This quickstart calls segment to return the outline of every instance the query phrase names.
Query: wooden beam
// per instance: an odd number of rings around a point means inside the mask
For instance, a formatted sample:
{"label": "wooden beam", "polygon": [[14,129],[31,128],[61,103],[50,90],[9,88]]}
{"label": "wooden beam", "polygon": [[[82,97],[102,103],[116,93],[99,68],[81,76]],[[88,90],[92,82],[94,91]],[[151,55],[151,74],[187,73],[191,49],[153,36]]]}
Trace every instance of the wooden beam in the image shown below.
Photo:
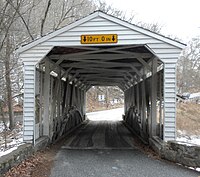
{"label": "wooden beam", "polygon": [[142,65],[138,63],[134,62],[128,63],[112,62],[106,62],[98,60],[82,60],[82,62],[79,58],[78,60],[75,61],[79,61],[81,62],[76,62],[68,64],[61,64],[61,67],[74,67],[83,66],[81,67],[86,66],[91,66],[106,67],[130,67],[130,65],[132,65],[136,67],[141,67]]}
{"label": "wooden beam", "polygon": [[79,76],[84,78],[85,77],[108,77],[108,76],[110,77],[115,76],[113,77],[120,76],[122,77],[126,74],[120,73],[93,73],[95,74],[87,73],[83,73]]}
{"label": "wooden beam", "polygon": [[[148,133],[146,131],[146,116],[147,118],[146,111],[146,88],[145,83],[146,81],[143,77],[143,80],[141,84],[142,84],[142,113],[141,117],[142,115],[142,120],[141,125],[142,123],[142,129],[144,133]],[[145,72],[145,68],[143,71],[143,75],[145,76],[146,70]]]}
{"label": "wooden beam", "polygon": [[[143,54],[138,54],[136,55],[135,53],[127,51],[117,51],[117,53],[123,54],[127,54],[135,58],[144,66],[149,70],[151,71],[151,67],[149,66],[147,62],[145,62],[143,58],[145,58],[145,55]],[[152,54],[150,54],[149,57],[152,57]]]}
{"label": "wooden beam", "polygon": [[154,58],[154,60],[152,60],[152,68],[151,85],[151,137],[154,136],[156,136],[157,120],[157,107],[156,103],[157,97],[157,58]]}
{"label": "wooden beam", "polygon": [[[132,58],[136,59],[138,57],[144,58],[148,58],[152,57],[152,54],[146,53],[139,53],[131,52],[129,53],[121,51],[113,51],[116,53],[111,54],[99,53],[99,51],[98,50],[98,54],[90,54],[92,53],[86,54],[74,53],[74,55],[69,54],[59,55],[52,55],[48,57],[51,59],[57,59],[59,61],[69,60],[82,59],[91,59],[89,60],[96,59],[100,59],[105,60],[114,59],[112,60],[117,59],[115,60],[126,58]],[[60,58],[61,56],[62,60],[58,58]],[[61,63],[60,61],[59,64]],[[110,50],[109,52],[111,52]]]}
{"label": "wooden beam", "polygon": [[136,66],[131,65],[129,66],[133,69],[134,73],[135,71],[137,75],[141,78],[142,76],[140,72],[139,72],[137,68],[134,67]]}
{"label": "wooden beam", "polygon": [[78,69],[74,71],[73,69],[70,73],[73,74],[77,71],[81,74],[84,73],[84,74],[88,73],[92,74],[90,73],[95,74],[102,74],[100,73],[109,74],[116,74],[114,73],[120,74],[121,73],[122,74],[128,72],[126,71],[127,72],[123,71],[114,69],[105,69],[102,73],[102,70],[97,68],[90,68],[92,69],[88,68],[86,69],[80,68],[82,69]]}
{"label": "wooden beam", "polygon": [[[95,71],[96,73],[96,71],[107,72],[105,71],[112,72],[116,72],[120,73],[118,72],[125,73],[134,71],[139,77],[142,77],[142,74],[132,65],[128,66],[132,69],[127,69],[129,68],[125,69],[126,68],[120,69],[105,68],[99,68],[98,65],[96,69],[96,67],[92,68],[91,67],[91,66],[86,65],[84,66],[77,66],[77,68],[91,70]],[[88,72],[86,70],[84,71]]]}
{"label": "wooden beam", "polygon": [[[43,79],[44,75],[44,72],[42,71],[38,72],[40,73],[40,96],[39,101],[40,99],[40,104],[43,104],[44,100],[43,99],[44,91],[43,86],[44,88],[44,77]],[[41,107],[40,106],[39,117],[39,126],[40,124],[39,129],[39,133],[40,137],[43,136],[43,124],[42,126],[43,119],[43,115],[42,117],[43,112],[43,108]]]}
{"label": "wooden beam", "polygon": [[52,59],[54,57],[58,57],[56,58],[60,57],[58,61],[56,62],[58,65],[66,58],[78,56],[82,56],[88,54],[93,54],[97,53],[106,52],[108,51],[109,52],[118,50],[123,49],[130,48],[127,46],[118,46],[116,47],[108,48],[104,49],[100,48],[97,50],[88,51],[82,52],[73,53],[62,55],[51,55],[50,59],[51,58]]}
{"label": "wooden beam", "polygon": [[44,127],[43,131],[43,135],[48,136],[49,138],[50,134],[50,130],[49,132],[50,125],[49,122],[50,124],[49,115],[49,107],[50,101],[49,103],[50,91],[50,62],[47,60],[45,60],[45,69],[44,84],[44,91],[45,89],[44,96],[44,118],[43,127]]}
{"label": "wooden beam", "polygon": [[69,82],[73,81],[75,78],[76,77],[79,75],[79,72],[76,72],[69,80]]}
{"label": "wooden beam", "polygon": [[66,77],[64,78],[68,77],[68,75],[72,69],[72,67],[68,68],[62,75],[61,78]]}
{"label": "wooden beam", "polygon": [[162,84],[163,86],[162,79],[162,74],[160,71],[159,80],[159,96],[160,100],[159,105],[159,126],[160,124],[159,129],[159,134],[161,139],[163,139],[162,134],[163,130],[162,125],[163,116],[162,115]]}
{"label": "wooden beam", "polygon": [[142,57],[137,57],[137,60],[143,64],[145,68],[146,67],[149,71],[151,71],[151,67],[149,66],[147,62],[146,63]]}
{"label": "wooden beam", "polygon": [[[104,79],[109,78],[113,79],[122,78],[120,79],[124,78],[125,75],[96,75],[90,74],[92,75],[79,75],[81,76],[77,79],[83,79],[87,78],[85,79],[99,78],[106,78]],[[131,79],[126,78],[129,80]]]}
{"label": "wooden beam", "polygon": [[[86,73],[90,71],[96,72],[100,71],[100,73],[103,72],[109,72],[107,73],[111,72],[116,73],[114,72],[119,73],[125,73],[131,71],[131,69],[127,71],[128,70],[121,69],[123,70],[116,69],[112,69],[98,68],[92,68],[88,67],[87,69],[83,70],[82,71],[86,72]],[[80,73],[81,71],[80,70],[76,70]]]}

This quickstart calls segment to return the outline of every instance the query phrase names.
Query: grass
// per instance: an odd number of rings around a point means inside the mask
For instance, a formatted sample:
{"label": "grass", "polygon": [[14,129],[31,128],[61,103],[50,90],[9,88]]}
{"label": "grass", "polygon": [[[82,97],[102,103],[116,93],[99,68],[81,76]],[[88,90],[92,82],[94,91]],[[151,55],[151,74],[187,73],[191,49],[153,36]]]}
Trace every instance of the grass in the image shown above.
{"label": "grass", "polygon": [[200,104],[190,103],[178,103],[177,106],[177,130],[183,130],[189,135],[200,135]]}

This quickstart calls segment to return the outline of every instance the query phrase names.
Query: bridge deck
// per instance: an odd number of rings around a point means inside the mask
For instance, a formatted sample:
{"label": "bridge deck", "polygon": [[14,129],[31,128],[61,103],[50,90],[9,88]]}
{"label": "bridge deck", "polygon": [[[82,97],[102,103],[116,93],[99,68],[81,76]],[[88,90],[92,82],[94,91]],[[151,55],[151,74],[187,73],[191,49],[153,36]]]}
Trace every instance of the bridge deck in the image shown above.
{"label": "bridge deck", "polygon": [[74,149],[133,149],[135,148],[133,135],[129,131],[124,125],[121,121],[88,121],[90,122],[83,125],[69,136],[66,139],[66,141],[63,147],[63,148]]}

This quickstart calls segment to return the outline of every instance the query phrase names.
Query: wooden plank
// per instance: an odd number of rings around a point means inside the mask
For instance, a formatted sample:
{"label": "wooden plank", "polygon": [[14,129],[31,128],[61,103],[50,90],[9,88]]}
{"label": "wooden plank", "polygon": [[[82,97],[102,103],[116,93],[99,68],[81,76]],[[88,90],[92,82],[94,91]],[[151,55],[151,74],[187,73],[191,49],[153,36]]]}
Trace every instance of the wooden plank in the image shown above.
{"label": "wooden plank", "polygon": [[[32,125],[33,123],[32,130],[33,131],[29,131],[27,127],[29,125],[25,124],[24,123],[24,128],[23,132],[24,136],[23,138],[25,142],[27,142],[26,139],[29,135],[31,140],[32,138],[33,142],[31,143],[34,143],[34,132],[35,112],[34,114],[35,106],[35,65],[31,65],[30,63],[25,63],[24,67],[27,69],[27,68],[32,72],[27,75],[25,71],[24,76],[24,101],[28,104],[24,104],[24,108],[23,121],[30,121]],[[27,101],[29,102],[26,102]]]}
{"label": "wooden plank", "polygon": [[159,88],[159,100],[160,98],[159,103],[159,135],[162,140],[163,129],[162,131],[163,119],[163,111],[162,106],[163,102],[162,98],[162,94],[163,80],[161,72],[159,75],[159,85],[160,83]]}
{"label": "wooden plank", "polygon": [[48,123],[50,123],[49,116],[49,107],[50,101],[49,103],[50,95],[50,64],[48,60],[45,60],[45,69],[44,84],[44,91],[45,89],[44,96],[44,118],[43,133],[44,135],[49,137],[50,134],[49,129],[50,124]]}
{"label": "wooden plank", "polygon": [[157,58],[154,58],[152,61],[152,69],[151,86],[151,135],[149,136],[153,137],[151,136],[156,136],[157,119],[157,107],[156,103],[157,97]]}

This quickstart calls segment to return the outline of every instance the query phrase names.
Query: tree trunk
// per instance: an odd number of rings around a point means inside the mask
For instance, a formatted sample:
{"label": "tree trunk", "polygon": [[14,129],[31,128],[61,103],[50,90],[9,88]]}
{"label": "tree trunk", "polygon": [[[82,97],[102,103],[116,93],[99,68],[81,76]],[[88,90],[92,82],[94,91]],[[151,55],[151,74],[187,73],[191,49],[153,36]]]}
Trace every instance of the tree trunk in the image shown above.
{"label": "tree trunk", "polygon": [[3,121],[4,127],[4,138],[5,144],[4,142],[5,148],[6,150],[7,147],[7,126],[4,114],[4,110],[3,109],[4,105],[2,100],[0,98],[0,113]]}
{"label": "tree trunk", "polygon": [[14,127],[14,116],[13,112],[12,97],[11,81],[10,74],[10,46],[11,48],[10,43],[9,35],[8,35],[6,43],[6,50],[5,67],[5,73],[6,73],[5,77],[6,81],[7,97],[8,112],[9,114],[9,123],[10,121],[9,128],[12,130]]}

